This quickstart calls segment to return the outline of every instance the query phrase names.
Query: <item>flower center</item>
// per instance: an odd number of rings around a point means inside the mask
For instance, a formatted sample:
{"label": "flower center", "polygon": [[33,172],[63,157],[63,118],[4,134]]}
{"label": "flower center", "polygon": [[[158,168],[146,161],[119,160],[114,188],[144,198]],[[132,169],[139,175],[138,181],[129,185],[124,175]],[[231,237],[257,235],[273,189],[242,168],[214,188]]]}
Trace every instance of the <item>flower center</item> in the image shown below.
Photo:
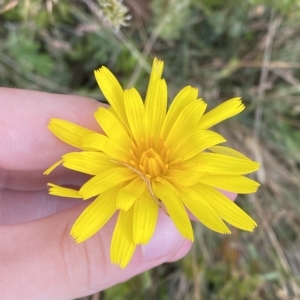
{"label": "flower center", "polygon": [[142,146],[138,147],[132,141],[132,147],[129,151],[131,155],[131,160],[127,162],[130,166],[134,168],[137,172],[141,173],[145,176],[151,180],[156,178],[166,173],[168,169],[169,153],[170,151],[168,150],[164,141],[160,141],[159,145],[156,147],[146,147],[144,142],[142,139],[141,144]]}
{"label": "flower center", "polygon": [[139,165],[140,170],[148,177],[151,178],[155,178],[159,176],[161,174],[165,173],[168,167],[164,162],[161,156],[157,153],[155,151],[153,148],[151,148],[143,152],[140,158]]}

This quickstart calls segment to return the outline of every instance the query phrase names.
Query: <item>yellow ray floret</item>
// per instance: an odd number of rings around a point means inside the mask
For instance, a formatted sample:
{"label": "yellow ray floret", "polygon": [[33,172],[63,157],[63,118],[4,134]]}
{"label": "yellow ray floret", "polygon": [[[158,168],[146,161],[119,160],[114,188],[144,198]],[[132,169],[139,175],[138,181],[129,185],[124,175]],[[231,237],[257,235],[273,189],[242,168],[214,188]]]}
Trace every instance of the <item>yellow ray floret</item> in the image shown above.
{"label": "yellow ray floret", "polygon": [[132,208],[127,212],[120,211],[114,232],[112,238],[111,248],[110,251],[110,255],[112,263],[120,265],[121,268],[125,268],[128,264],[131,259],[136,247],[133,238],[133,225],[134,209]]}
{"label": "yellow ray floret", "polygon": [[217,124],[226,119],[234,116],[238,114],[244,110],[245,108],[244,104],[242,102],[241,98],[237,97],[238,98],[233,98],[221,104],[204,115],[201,119],[199,123],[199,127],[202,129],[207,129]]}
{"label": "yellow ray floret", "polygon": [[79,194],[78,190],[73,189],[69,188],[62,187],[51,183],[48,183],[49,189],[49,194],[64,197],[77,198],[81,198],[83,197]]}
{"label": "yellow ray floret", "polygon": [[156,224],[158,215],[158,206],[147,190],[141,196],[137,198],[134,206],[133,229],[133,240],[136,245],[148,243],[152,236],[155,229]]}
{"label": "yellow ray floret", "polygon": [[[79,243],[84,241],[99,231],[106,223],[112,216],[116,211],[115,199],[117,194],[117,189],[110,189],[97,197],[82,213],[76,221],[73,226],[71,230],[71,234],[74,239]],[[88,222],[89,226],[85,226]]]}
{"label": "yellow ray floret", "polygon": [[121,210],[125,211],[125,212],[129,210],[133,204],[134,204],[138,197],[140,197],[142,193],[146,190],[146,186],[144,183],[143,179],[140,178],[142,177],[137,176],[136,177],[123,187],[121,188],[120,189],[117,195],[116,202],[116,207]]}
{"label": "yellow ray floret", "polygon": [[241,112],[245,107],[240,98],[230,99],[206,113],[207,104],[199,98],[197,89],[190,86],[185,87],[178,93],[168,109],[168,93],[166,81],[162,78],[163,61],[154,59],[146,96],[144,101],[136,89],[123,90],[115,76],[105,66],[94,72],[95,76],[101,90],[111,107],[107,109],[101,107],[93,114],[100,129],[96,132],[64,120],[50,119],[49,130],[62,141],[77,148],[82,151],[67,153],[43,173],[48,174],[60,165],[71,170],[87,174],[92,176],[77,190],[49,183],[49,193],[58,196],[86,199],[95,198],[77,219],[71,230],[71,236],[80,244],[97,233],[116,214],[117,220],[111,241],[110,254],[111,262],[124,268],[128,265],[137,247],[148,243],[154,235],[160,208],[166,213],[184,238],[193,241],[194,237],[188,210],[204,225],[214,231],[224,234],[230,234],[229,224],[245,231],[253,231],[256,226],[255,221],[233,202],[223,195],[219,190],[245,194],[255,192],[259,186],[257,182],[244,176],[259,169],[259,164],[251,160],[237,151],[222,145],[227,140],[221,135],[208,129],[216,124]]}
{"label": "yellow ray floret", "polygon": [[51,119],[49,123],[48,128],[53,134],[66,143],[73,146],[78,148],[83,149],[82,144],[83,139],[90,134],[96,133],[94,131],[87,129],[83,127],[67,121],[59,119]]}

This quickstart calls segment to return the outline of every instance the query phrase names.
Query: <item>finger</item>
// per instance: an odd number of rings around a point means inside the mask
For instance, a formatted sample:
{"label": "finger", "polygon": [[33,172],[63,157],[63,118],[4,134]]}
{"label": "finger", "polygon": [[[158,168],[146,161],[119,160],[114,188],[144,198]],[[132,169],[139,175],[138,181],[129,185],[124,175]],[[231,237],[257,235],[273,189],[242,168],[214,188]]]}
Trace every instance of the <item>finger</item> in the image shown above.
{"label": "finger", "polygon": [[[78,205],[82,204],[84,200],[78,199],[57,197],[48,194],[48,191],[45,186],[44,189],[32,192],[33,191],[14,191],[6,189],[0,190],[0,225],[5,225],[29,222],[37,219],[44,218],[57,213]],[[86,201],[87,203],[91,203],[91,201]]]}
{"label": "finger", "polygon": [[8,189],[18,191],[35,191],[39,190],[44,189],[48,182],[54,182],[59,185],[68,186],[66,185],[80,186],[92,177],[91,176],[83,173],[73,171],[60,166],[55,169],[55,172],[50,173],[49,175],[43,175],[43,170],[33,170],[29,171],[19,170],[10,170],[0,169],[0,189]]}
{"label": "finger", "polygon": [[58,167],[56,171],[47,176],[42,176],[42,170],[24,171],[0,169],[0,225],[12,224],[26,222],[41,218],[43,218],[82,203],[82,199],[76,199],[57,197],[48,194],[47,182],[51,182],[68,187],[79,189],[90,177],[89,175],[71,171],[62,167]]}
{"label": "finger", "polygon": [[52,299],[71,299],[84,296],[109,287],[130,278],[135,275],[169,260],[178,259],[187,253],[191,246],[191,243],[183,239],[176,229],[168,216],[160,212],[158,224],[152,240],[145,247],[139,246],[132,260],[124,270],[110,263],[109,250],[111,238],[115,223],[115,218],[111,219],[108,223],[98,234],[81,244],[76,244],[69,235],[70,228],[84,207],[76,207],[69,210],[42,220],[31,222],[25,224],[0,227],[0,266],[0,290],[4,299],[18,298],[35,300]]}
{"label": "finger", "polygon": [[93,117],[93,114],[99,106],[103,105],[96,101],[88,98],[68,95],[64,95],[52,94],[40,92],[5,88],[0,88],[0,146],[0,167],[4,169],[19,170],[26,170],[45,169],[60,158],[62,154],[75,150],[55,137],[47,128],[50,118],[61,118],[93,130],[100,132],[100,128]]}

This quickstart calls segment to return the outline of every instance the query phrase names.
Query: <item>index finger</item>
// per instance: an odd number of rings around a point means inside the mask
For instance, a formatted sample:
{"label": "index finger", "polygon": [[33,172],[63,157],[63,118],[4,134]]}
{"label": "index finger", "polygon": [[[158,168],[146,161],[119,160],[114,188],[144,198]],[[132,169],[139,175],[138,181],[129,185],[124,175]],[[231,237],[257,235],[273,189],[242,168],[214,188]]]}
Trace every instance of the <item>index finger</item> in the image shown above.
{"label": "index finger", "polygon": [[100,132],[101,130],[93,117],[93,113],[103,104],[89,98],[78,96],[53,94],[35,91],[24,90],[5,88],[0,88],[0,168],[11,170],[28,170],[45,169],[58,160],[65,152],[74,151],[74,148],[58,139],[46,128],[50,118],[59,118],[70,121],[90,129]]}

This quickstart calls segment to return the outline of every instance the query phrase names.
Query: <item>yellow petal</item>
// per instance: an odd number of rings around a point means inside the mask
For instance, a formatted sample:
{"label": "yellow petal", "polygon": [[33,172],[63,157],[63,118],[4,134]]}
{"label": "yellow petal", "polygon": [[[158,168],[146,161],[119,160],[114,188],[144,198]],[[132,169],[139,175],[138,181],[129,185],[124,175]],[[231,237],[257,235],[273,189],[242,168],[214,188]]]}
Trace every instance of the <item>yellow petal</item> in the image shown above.
{"label": "yellow petal", "polygon": [[124,149],[129,149],[129,148],[131,144],[131,140],[129,136],[128,135],[126,127],[122,124],[118,118],[109,110],[102,107],[100,107],[95,113],[94,115],[98,123],[108,137],[118,143],[121,144]]}
{"label": "yellow petal", "polygon": [[198,130],[191,133],[188,138],[186,142],[170,152],[170,158],[169,165],[178,161],[187,160],[193,157],[208,148],[214,145],[221,143],[226,142],[223,136],[212,131],[206,130]]}
{"label": "yellow petal", "polygon": [[123,162],[127,160],[131,159],[129,152],[122,148],[122,145],[116,144],[118,143],[101,134],[91,134],[84,139],[83,144],[83,145],[86,150],[93,151],[100,151],[104,152],[107,156],[112,158],[115,160]]}
{"label": "yellow petal", "polygon": [[145,105],[146,118],[147,130],[147,137],[151,140],[153,144],[147,146],[149,147],[156,148],[159,144],[160,140],[160,136],[159,134],[164,121],[166,115],[167,105],[167,86],[165,80],[156,80],[149,86],[148,93],[149,98]]}
{"label": "yellow petal", "polygon": [[123,90],[116,77],[104,66],[94,72],[97,82],[103,94],[116,113],[120,119],[125,124],[127,124],[127,120],[125,111],[124,102]]}
{"label": "yellow petal", "polygon": [[167,172],[163,177],[174,183],[185,186],[191,186],[199,182],[200,177],[203,175],[201,172],[197,172],[193,170],[189,170],[175,169],[169,168]]}
{"label": "yellow petal", "polygon": [[233,98],[219,105],[218,106],[207,113],[203,115],[197,127],[200,129],[207,129],[224,120],[234,116],[238,114],[242,111],[243,111],[245,107],[243,103],[242,102],[241,98],[237,97],[238,98]]}
{"label": "yellow petal", "polygon": [[162,201],[165,206],[168,213],[172,219],[175,225],[181,234],[186,238],[192,241],[194,239],[193,235],[193,231],[191,225],[190,220],[187,213],[182,201],[173,185],[166,180],[161,179],[160,182],[153,180],[152,185],[153,190],[155,195]]}
{"label": "yellow petal", "polygon": [[55,118],[51,119],[48,125],[48,129],[57,137],[66,143],[73,146],[78,148],[83,149],[82,144],[83,139],[88,135],[90,134],[94,134],[95,132],[65,120],[63,120]]}
{"label": "yellow petal", "polygon": [[257,190],[260,185],[259,183],[253,180],[243,176],[214,175],[210,174],[204,174],[199,180],[200,183],[213,187],[232,192],[242,194],[255,193]]}
{"label": "yellow petal", "polygon": [[81,243],[92,236],[96,233],[103,227],[116,211],[115,199],[117,194],[118,190],[114,188],[104,192],[100,195],[83,211],[74,224],[71,230],[71,236],[75,239],[77,243]]}
{"label": "yellow petal", "polygon": [[70,169],[88,174],[92,175],[96,175],[108,169],[108,168],[112,168],[116,167],[116,164],[110,161],[106,154],[98,152],[90,152],[84,151],[86,152],[72,152],[68,153],[63,156],[63,166]]}
{"label": "yellow petal", "polygon": [[129,183],[125,186],[126,187],[121,188],[117,196],[117,198],[116,205],[118,209],[125,211],[129,210],[138,197],[143,193],[146,188],[146,184],[145,183],[141,178],[142,177],[138,176]]}
{"label": "yellow petal", "polygon": [[193,130],[196,125],[199,121],[206,108],[206,104],[202,101],[198,100],[192,102],[186,106],[183,110],[178,116],[166,139],[166,144],[169,149],[177,148],[178,143],[182,144],[184,137],[192,130]]}
{"label": "yellow petal", "polygon": [[201,184],[197,184],[194,188],[199,194],[203,195],[207,201],[213,208],[222,219],[234,226],[243,230],[249,231],[253,231],[257,225],[255,221],[240,208],[232,201],[219,192],[212,188]]}
{"label": "yellow petal", "polygon": [[226,155],[243,159],[250,160],[246,156],[235,150],[231,148],[222,146],[212,146],[214,147],[210,147],[209,150],[215,153]]}
{"label": "yellow petal", "polygon": [[82,197],[85,200],[97,195],[98,195],[107,190],[123,182],[132,179],[137,175],[133,171],[125,167],[115,167],[117,168],[112,168],[105,171],[95,176],[84,184],[80,189],[79,192]]}
{"label": "yellow petal", "polygon": [[158,213],[158,206],[154,199],[151,196],[147,189],[135,202],[134,207],[133,230],[133,240],[136,245],[140,244],[144,244],[148,243],[152,236],[154,232],[157,221]]}
{"label": "yellow petal", "polygon": [[82,198],[82,196],[80,195],[78,190],[63,187],[50,183],[46,184],[50,187],[49,190],[49,194],[52,195],[64,197],[77,198]]}
{"label": "yellow petal", "polygon": [[221,175],[241,175],[250,173],[258,170],[260,164],[256,162],[249,160],[242,159],[220,154],[203,152],[191,159],[180,164],[182,168],[195,168],[200,171],[204,173],[216,174]]}
{"label": "yellow petal", "polygon": [[61,160],[57,162],[51,166],[45,171],[44,171],[43,175],[47,175],[51,172],[64,161],[62,160]]}
{"label": "yellow petal", "polygon": [[146,94],[145,105],[148,105],[148,103],[147,103],[150,99],[150,89],[153,84],[153,82],[157,80],[157,79],[161,79],[162,74],[164,65],[163,61],[159,60],[156,58],[154,58],[152,66],[152,68],[149,81],[147,92]]}
{"label": "yellow petal", "polygon": [[[110,113],[114,115],[115,118],[119,120],[119,121],[123,123],[122,121],[118,116],[114,109],[110,106],[107,108],[106,108]],[[124,125],[126,128],[125,124]]]}
{"label": "yellow petal", "polygon": [[119,265],[121,268],[125,268],[128,264],[131,259],[136,247],[133,240],[132,226],[133,224],[133,207],[127,212],[120,211],[114,232],[112,237],[112,241],[110,251],[110,255],[112,263]]}
{"label": "yellow petal", "polygon": [[171,130],[172,127],[176,121],[179,115],[184,109],[186,106],[197,99],[198,91],[197,89],[190,86],[188,86],[184,88],[176,95],[167,113],[161,132],[162,138],[165,139],[167,138],[168,134]]}
{"label": "yellow petal", "polygon": [[216,211],[214,206],[212,206],[208,200],[211,200],[203,193],[195,192],[193,188],[182,187],[178,189],[178,191],[180,196],[182,200],[186,206],[193,214],[196,218],[206,226],[212,230],[221,233],[225,234],[229,234],[231,232],[222,220]]}
{"label": "yellow petal", "polygon": [[137,144],[141,146],[142,145],[142,141],[145,137],[145,110],[143,102],[139,94],[136,89],[132,88],[128,90],[125,90],[124,95],[125,108],[127,116],[130,129]]}

